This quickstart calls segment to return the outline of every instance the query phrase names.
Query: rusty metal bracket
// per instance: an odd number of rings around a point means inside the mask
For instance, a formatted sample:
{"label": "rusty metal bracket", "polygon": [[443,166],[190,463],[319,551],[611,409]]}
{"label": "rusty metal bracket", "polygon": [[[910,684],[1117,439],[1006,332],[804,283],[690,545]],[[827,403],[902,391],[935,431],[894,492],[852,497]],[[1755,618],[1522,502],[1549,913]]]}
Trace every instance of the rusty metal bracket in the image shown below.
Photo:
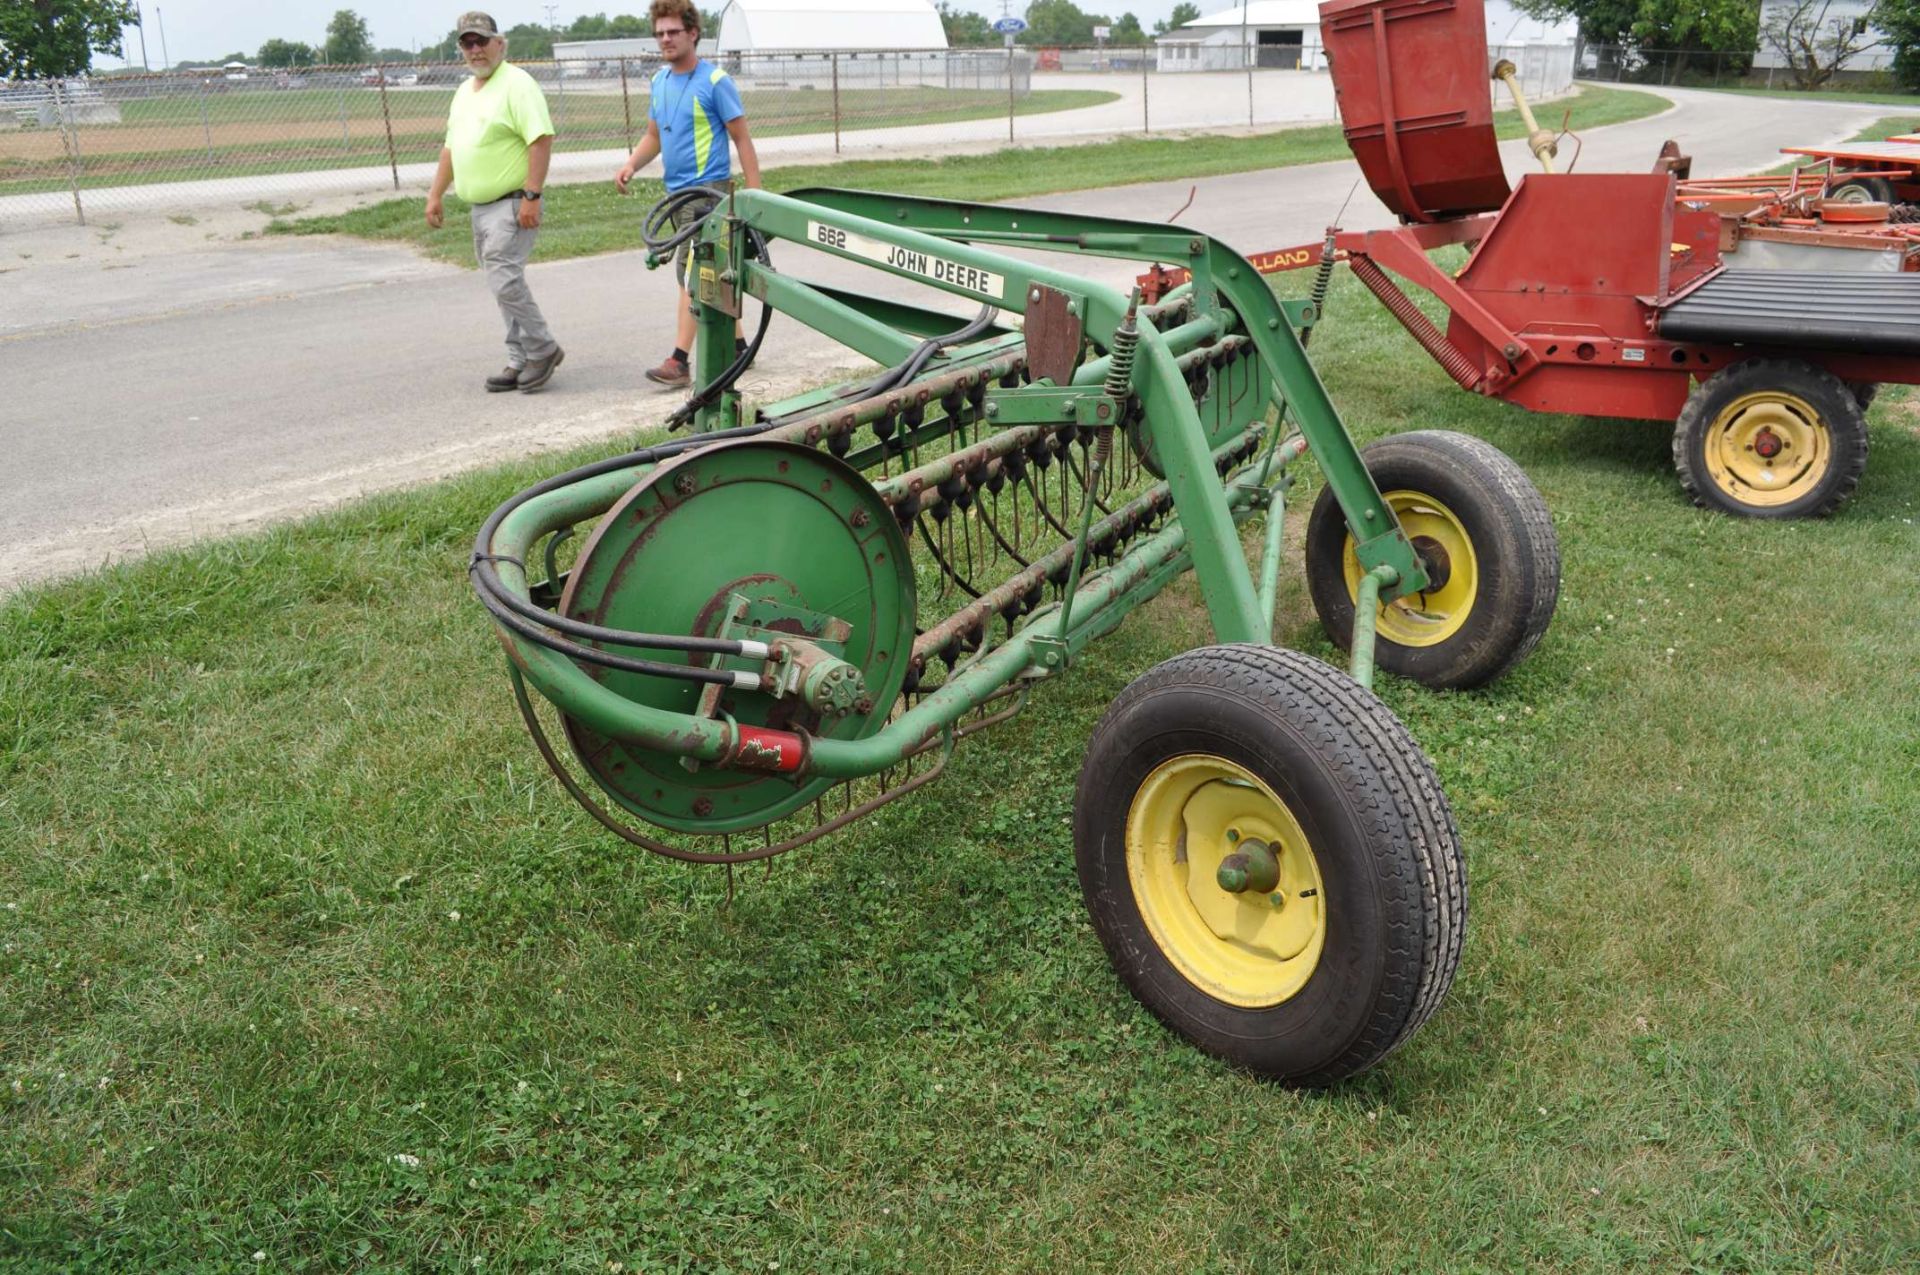
{"label": "rusty metal bracket", "polygon": [[1024,328],[1029,369],[1033,380],[1047,379],[1059,386],[1071,386],[1073,374],[1082,360],[1085,345],[1084,326],[1084,300],[1043,284],[1034,284],[1027,291]]}

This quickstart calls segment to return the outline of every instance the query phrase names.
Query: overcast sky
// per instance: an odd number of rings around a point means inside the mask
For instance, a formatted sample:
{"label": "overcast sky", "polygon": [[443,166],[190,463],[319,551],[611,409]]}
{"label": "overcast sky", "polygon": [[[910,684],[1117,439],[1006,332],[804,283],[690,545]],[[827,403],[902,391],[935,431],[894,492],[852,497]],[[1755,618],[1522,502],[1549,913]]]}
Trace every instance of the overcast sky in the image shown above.
{"label": "overcast sky", "polygon": [[[237,50],[251,57],[267,39],[280,38],[320,45],[333,13],[350,6],[367,19],[375,47],[413,48],[438,41],[451,29],[464,6],[442,0],[364,0],[356,5],[334,0],[271,0],[267,3],[246,3],[241,0],[164,0],[160,5],[138,0],[145,15],[148,64],[162,67],[161,33],[164,28],[166,53],[171,62],[210,61]],[[1082,9],[1114,17],[1131,10],[1147,29],[1170,14],[1176,0],[1077,0]],[[563,27],[583,13],[646,13],[647,0],[593,0],[589,3],[557,3],[552,6],[552,19]],[[549,6],[522,0],[488,6],[480,0],[477,5],[493,15],[503,29],[525,22],[549,22]],[[140,32],[127,29],[124,59],[100,58],[96,63],[104,68],[141,63]],[[997,17],[1003,10],[999,0],[958,0],[957,7]],[[1202,0],[1199,6],[1205,14],[1229,7],[1233,0]],[[703,8],[716,9],[724,0],[701,0]],[[1024,0],[1014,0],[1012,12],[1024,13]]]}

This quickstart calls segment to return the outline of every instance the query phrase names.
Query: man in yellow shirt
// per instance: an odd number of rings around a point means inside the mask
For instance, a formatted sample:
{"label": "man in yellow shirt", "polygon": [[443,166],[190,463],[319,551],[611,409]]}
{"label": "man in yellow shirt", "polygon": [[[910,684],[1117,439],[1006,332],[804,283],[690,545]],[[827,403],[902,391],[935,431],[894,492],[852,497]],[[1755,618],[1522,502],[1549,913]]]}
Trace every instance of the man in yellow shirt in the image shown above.
{"label": "man in yellow shirt", "polygon": [[527,72],[505,62],[507,43],[489,14],[470,11],[459,18],[456,38],[473,78],[455,91],[445,141],[424,210],[428,226],[438,229],[443,224],[443,198],[449,186],[470,206],[475,253],[506,323],[507,368],[484,381],[488,392],[538,391],[548,383],[564,356],[528,288],[525,272],[541,219],[541,200],[551,158],[553,128],[542,90]]}

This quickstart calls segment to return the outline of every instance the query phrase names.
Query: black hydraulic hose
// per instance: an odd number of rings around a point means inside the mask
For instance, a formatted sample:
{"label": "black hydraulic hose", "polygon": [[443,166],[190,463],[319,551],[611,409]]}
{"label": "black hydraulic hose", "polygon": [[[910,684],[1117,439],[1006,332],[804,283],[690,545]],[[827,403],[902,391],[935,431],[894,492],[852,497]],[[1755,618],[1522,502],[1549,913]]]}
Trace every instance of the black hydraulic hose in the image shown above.
{"label": "black hydraulic hose", "polygon": [[477,535],[468,571],[480,601],[499,622],[534,643],[587,662],[638,672],[653,672],[701,681],[733,681],[732,675],[676,665],[662,665],[633,660],[569,642],[533,626],[537,625],[591,640],[632,647],[739,655],[745,650],[739,641],[679,635],[663,635],[618,630],[569,619],[517,597],[500,578],[495,564],[502,557],[491,552],[493,538],[506,518],[527,502],[565,486],[638,465],[654,463],[712,443],[760,435],[773,428],[771,424],[758,424],[650,446],[575,468],[516,493],[492,512]]}
{"label": "black hydraulic hose", "polygon": [[[655,258],[670,254],[697,235],[706,218],[730,195],[720,187],[688,186],[665,196],[644,214],[641,230],[642,241]],[[728,391],[753,363],[770,325],[772,307],[763,304],[760,320],[753,338],[715,379],[696,391],[665,420],[668,430],[676,430],[691,421],[697,412]],[[750,227],[748,233],[755,257],[767,268],[772,265],[766,238]],[[699,217],[664,234],[677,212],[705,205]]]}
{"label": "black hydraulic hose", "polygon": [[[867,382],[850,387],[835,396],[838,401],[872,398],[918,376],[928,362],[943,348],[971,340],[985,332],[999,311],[994,307],[983,305],[979,314],[961,328],[949,333],[928,338],[901,363],[883,371]],[[817,406],[800,409],[776,420],[781,421],[820,410]]]}
{"label": "black hydraulic hose", "polygon": [[621,657],[553,637],[499,605],[494,598],[482,593],[479,599],[497,622],[526,638],[558,653],[613,669],[729,686],[740,686],[744,677],[747,684],[758,686],[761,679],[756,675]]}
{"label": "black hydraulic hose", "polygon": [[[658,462],[713,443],[757,436],[777,428],[780,422],[771,420],[658,444],[575,468],[521,491],[493,510],[477,536],[468,570],[478,598],[497,622],[533,643],[578,660],[620,670],[706,682],[736,684],[735,674],[619,656],[558,637],[560,632],[586,640],[636,648],[741,656],[746,648],[736,640],[619,630],[572,619],[519,598],[500,578],[490,546],[499,527],[512,512],[529,501],[560,488],[625,468]],[[867,397],[914,378],[943,346],[967,341],[985,331],[998,311],[985,305],[977,317],[955,332],[926,339],[906,361],[849,394]],[[695,187],[676,192],[656,204],[643,221],[642,239],[653,252],[670,250],[697,232],[699,221],[660,238],[658,226],[680,206],[706,197],[718,201],[725,193],[710,187]],[[699,392],[668,420],[670,429],[690,418],[704,395],[721,393],[751,362],[767,330],[772,307],[766,307],[753,342],[713,384]],[[754,233],[762,261],[768,260],[764,240]]]}

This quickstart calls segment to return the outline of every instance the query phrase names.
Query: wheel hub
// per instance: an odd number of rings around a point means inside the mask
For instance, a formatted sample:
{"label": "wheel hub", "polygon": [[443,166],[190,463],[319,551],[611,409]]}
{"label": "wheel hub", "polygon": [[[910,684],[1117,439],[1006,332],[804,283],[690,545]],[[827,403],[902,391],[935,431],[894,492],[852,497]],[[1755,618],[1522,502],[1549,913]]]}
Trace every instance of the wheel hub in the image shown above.
{"label": "wheel hub", "polygon": [[[1271,846],[1256,840],[1248,840],[1240,843],[1237,850],[1223,859],[1216,873],[1216,881],[1220,889],[1228,893],[1271,893],[1279,882],[1279,863]],[[1237,834],[1230,831],[1229,840]]]}
{"label": "wheel hub", "polygon": [[[1461,631],[1472,611],[1478,591],[1479,561],[1463,520],[1450,508],[1424,493],[1401,489],[1382,493],[1420,558],[1429,578],[1426,589],[1380,606],[1376,630],[1383,637],[1404,647],[1436,646]],[[1350,598],[1357,598],[1362,569],[1349,534],[1342,559]]]}
{"label": "wheel hub", "polygon": [[1817,408],[1800,396],[1782,391],[1768,390],[1740,397],[1721,411],[1704,441],[1704,457],[1709,477],[1723,492],[1742,503],[1757,506],[1771,506],[1789,503],[1806,495],[1826,477],[1832,461],[1830,434]]}
{"label": "wheel hub", "polygon": [[1433,536],[1417,535],[1412,538],[1411,542],[1429,578],[1428,592],[1437,592],[1445,589],[1451,580],[1452,570],[1452,558],[1444,544]]}
{"label": "wheel hub", "polygon": [[1195,753],[1164,762],[1140,785],[1130,808],[1126,833],[1129,875],[1142,917],[1161,949],[1188,980],[1217,1000],[1248,1008],[1277,1005],[1294,996],[1313,974],[1326,937],[1325,899],[1317,860],[1297,819],[1269,788],[1239,764],[1216,756]]}

